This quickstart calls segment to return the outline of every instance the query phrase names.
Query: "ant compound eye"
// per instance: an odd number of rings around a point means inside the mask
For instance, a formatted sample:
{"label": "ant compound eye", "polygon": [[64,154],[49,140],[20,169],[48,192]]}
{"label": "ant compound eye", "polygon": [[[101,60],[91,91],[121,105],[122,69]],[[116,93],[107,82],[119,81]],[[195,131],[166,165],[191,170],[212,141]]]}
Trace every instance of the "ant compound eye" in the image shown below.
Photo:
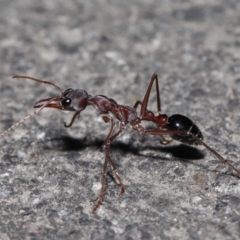
{"label": "ant compound eye", "polygon": [[63,102],[61,102],[63,107],[67,107],[70,106],[70,105],[72,101],[70,98],[66,98],[61,101]]}

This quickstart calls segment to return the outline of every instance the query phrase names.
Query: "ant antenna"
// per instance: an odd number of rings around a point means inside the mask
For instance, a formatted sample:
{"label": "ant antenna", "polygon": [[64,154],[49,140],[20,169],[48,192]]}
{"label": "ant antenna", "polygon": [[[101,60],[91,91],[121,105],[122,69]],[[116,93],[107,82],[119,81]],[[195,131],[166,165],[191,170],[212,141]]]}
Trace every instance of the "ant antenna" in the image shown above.
{"label": "ant antenna", "polygon": [[17,75],[12,77],[13,78],[23,78],[33,80],[37,82],[38,82],[51,85],[57,88],[61,93],[63,96],[63,93],[60,87],[59,87],[53,83],[46,81],[30,77],[26,76],[23,76]]}
{"label": "ant antenna", "polygon": [[6,130],[1,134],[0,135],[0,139],[2,139],[7,133],[11,131],[26,120],[36,115],[37,114],[44,108],[53,101],[57,100],[60,98],[58,97],[54,97],[52,98],[47,102],[44,104],[38,109],[29,115],[25,117],[16,123]]}

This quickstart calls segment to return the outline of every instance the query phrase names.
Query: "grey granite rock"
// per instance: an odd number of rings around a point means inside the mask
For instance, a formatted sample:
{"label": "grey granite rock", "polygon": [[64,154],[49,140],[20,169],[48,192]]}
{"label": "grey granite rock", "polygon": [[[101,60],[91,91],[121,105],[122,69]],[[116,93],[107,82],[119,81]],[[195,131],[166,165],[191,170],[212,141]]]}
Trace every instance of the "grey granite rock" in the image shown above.
{"label": "grey granite rock", "polygon": [[[14,74],[25,75],[52,81],[62,88],[82,88],[92,95],[102,94],[114,98],[117,102],[133,106],[136,100],[142,99],[151,76],[155,72],[159,74],[161,92],[162,110],[168,114],[180,113],[192,118],[201,129],[208,144],[240,168],[239,150],[240,142],[239,132],[240,119],[239,104],[240,82],[240,2],[236,0],[189,1],[149,0],[116,1],[96,0],[85,1],[79,0],[58,1],[0,0],[0,7],[0,128],[2,132],[23,117],[33,112],[32,107],[37,100],[58,94],[54,87],[21,79],[10,79]],[[240,239],[240,179],[228,168],[202,147],[191,147],[175,142],[168,146],[161,145],[158,137],[144,136],[128,128],[112,145],[111,154],[123,179],[126,193],[119,197],[119,188],[109,171],[104,203],[95,214],[90,213],[97,198],[104,156],[101,147],[110,127],[104,123],[93,108],[85,110],[71,128],[63,128],[62,121],[70,121],[72,113],[46,109],[33,118],[26,121],[20,126],[0,140],[0,239],[197,239]],[[149,108],[155,110],[157,106],[152,95]]]}

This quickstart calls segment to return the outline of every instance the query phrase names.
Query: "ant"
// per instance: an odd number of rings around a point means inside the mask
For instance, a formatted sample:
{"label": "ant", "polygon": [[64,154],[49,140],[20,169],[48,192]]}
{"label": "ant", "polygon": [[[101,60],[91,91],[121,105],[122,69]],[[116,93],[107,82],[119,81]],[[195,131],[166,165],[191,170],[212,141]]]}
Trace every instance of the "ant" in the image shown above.
{"label": "ant", "polygon": [[[226,164],[240,176],[240,171],[203,141],[203,137],[202,133],[196,124],[191,120],[185,116],[179,114],[175,114],[169,117],[161,111],[161,105],[158,78],[157,74],[155,72],[152,76],[146,92],[142,101],[138,100],[133,107],[118,104],[115,100],[102,95],[92,96],[82,89],[74,89],[70,88],[64,91],[59,87],[53,83],[26,76],[13,76],[13,78],[23,78],[32,80],[38,82],[51,85],[58,89],[60,96],[51,97],[42,99],[36,102],[34,106],[37,110],[33,113],[27,116],[15,124],[0,135],[0,139],[25,120],[35,115],[45,108],[53,108],[61,110],[71,111],[75,112],[69,124],[64,123],[65,128],[71,127],[76,118],[80,116],[81,112],[88,106],[93,106],[101,116],[106,123],[110,123],[110,130],[102,146],[105,152],[105,158],[103,168],[100,193],[92,212],[96,212],[96,211],[102,203],[104,197],[104,193],[106,182],[106,176],[108,164],[110,165],[121,189],[120,190],[120,195],[124,194],[124,186],[115,164],[111,158],[110,153],[110,145],[122,132],[128,124],[135,130],[146,134],[159,136],[161,144],[169,144],[171,141],[176,140],[185,144],[194,145],[202,145],[217,158],[223,163]],[[155,82],[157,102],[157,113],[155,114],[151,111],[147,109],[149,98],[154,82]],[[141,124],[142,121],[148,121],[156,124],[157,128],[151,129],[144,128]],[[116,120],[120,122],[119,128],[114,127]],[[165,139],[164,135],[169,135],[172,139]],[[140,113],[138,116],[137,109],[140,105]]]}

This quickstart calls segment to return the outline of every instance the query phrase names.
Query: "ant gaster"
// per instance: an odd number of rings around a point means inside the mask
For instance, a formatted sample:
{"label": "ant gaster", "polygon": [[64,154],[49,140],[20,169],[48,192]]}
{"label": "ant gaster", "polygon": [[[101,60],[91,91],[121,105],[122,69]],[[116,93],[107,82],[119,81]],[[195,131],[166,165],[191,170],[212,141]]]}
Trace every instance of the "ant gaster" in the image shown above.
{"label": "ant gaster", "polygon": [[[38,108],[35,112],[24,118],[15,124],[0,135],[1,138],[14,128],[27,119],[35,115],[44,108],[54,108],[62,110],[71,111],[75,112],[69,124],[64,123],[64,127],[71,127],[74,121],[87,106],[93,106],[101,116],[103,120],[111,125],[110,130],[103,144],[103,148],[105,152],[105,158],[103,168],[100,193],[97,201],[93,209],[94,213],[102,203],[104,195],[104,191],[106,182],[106,176],[108,164],[110,165],[121,188],[120,194],[124,194],[124,188],[122,180],[110,155],[110,145],[121,133],[128,124],[135,130],[150,135],[156,135],[160,137],[160,142],[164,144],[169,144],[172,140],[176,140],[186,144],[202,145],[223,163],[228,165],[232,169],[240,176],[240,171],[203,141],[203,135],[195,123],[185,116],[179,114],[175,114],[169,117],[161,112],[160,91],[159,93],[158,77],[156,73],[154,73],[151,79],[144,97],[142,101],[138,100],[133,107],[118,104],[115,100],[102,95],[92,96],[88,94],[85,90],[79,89],[68,89],[63,92],[60,88],[53,83],[26,76],[15,76],[12,78],[24,78],[46,84],[52,85],[60,91],[61,95],[53,97],[42,99],[35,103],[34,108]],[[157,101],[157,113],[155,114],[151,111],[147,109],[149,98],[154,82],[155,82]],[[148,121],[157,125],[157,129],[146,129],[141,124],[142,121]],[[119,128],[115,128],[115,122],[116,120],[120,122]],[[169,135],[171,139],[165,139],[164,135]],[[140,113],[138,116],[137,109],[140,105]]]}

